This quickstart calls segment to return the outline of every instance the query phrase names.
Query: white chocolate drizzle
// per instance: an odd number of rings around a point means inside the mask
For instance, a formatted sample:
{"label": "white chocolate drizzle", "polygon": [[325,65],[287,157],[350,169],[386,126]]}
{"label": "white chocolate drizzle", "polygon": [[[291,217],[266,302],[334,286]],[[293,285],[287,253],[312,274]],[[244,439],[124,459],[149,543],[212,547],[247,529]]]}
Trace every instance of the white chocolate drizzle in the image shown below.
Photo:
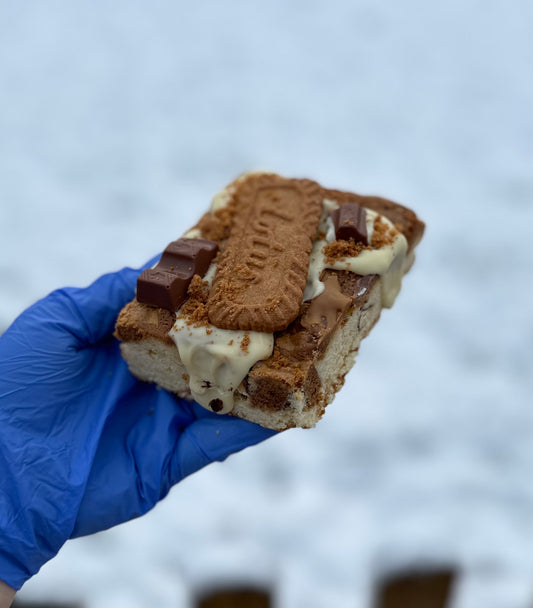
{"label": "white chocolate drizzle", "polygon": [[[234,404],[234,392],[244,379],[257,361],[268,358],[272,354],[274,343],[274,335],[269,333],[239,330],[227,330],[218,328],[212,325],[195,327],[178,310],[176,321],[168,334],[176,345],[181,359],[189,376],[189,385],[193,398],[206,409],[213,409],[211,403],[215,400],[217,413],[223,414],[232,411]],[[217,264],[213,262],[202,280],[211,286],[216,270]]]}
{"label": "white chocolate drizzle", "polygon": [[[213,326],[205,327],[194,327],[188,323],[186,319],[179,316],[169,334],[176,344],[181,359],[189,375],[189,385],[193,398],[204,407],[222,414],[230,412],[234,405],[234,392],[245,378],[251,368],[257,361],[268,358],[272,354],[274,343],[274,334],[249,331],[219,329]],[[213,408],[213,399],[216,404]]]}
{"label": "white chocolate drizzle", "polygon": [[324,286],[319,277],[325,268],[340,270],[346,270],[360,275],[377,274],[381,276],[381,284],[382,306],[390,308],[400,290],[403,273],[403,263],[407,249],[407,241],[404,235],[395,229],[392,223],[385,217],[370,209],[365,208],[368,240],[371,246],[375,220],[379,217],[387,225],[394,235],[393,241],[379,248],[365,249],[357,256],[340,258],[333,261],[327,261],[323,251],[324,246],[335,240],[335,231],[329,212],[339,206],[335,201],[325,199],[323,213],[319,226],[319,233],[325,233],[325,238],[319,239],[313,244],[306,287],[304,293],[304,301],[312,299],[322,293]]}
{"label": "white chocolate drizzle", "polygon": [[200,229],[198,228],[193,228],[184,234],[182,238],[195,239],[202,238],[202,234]]}

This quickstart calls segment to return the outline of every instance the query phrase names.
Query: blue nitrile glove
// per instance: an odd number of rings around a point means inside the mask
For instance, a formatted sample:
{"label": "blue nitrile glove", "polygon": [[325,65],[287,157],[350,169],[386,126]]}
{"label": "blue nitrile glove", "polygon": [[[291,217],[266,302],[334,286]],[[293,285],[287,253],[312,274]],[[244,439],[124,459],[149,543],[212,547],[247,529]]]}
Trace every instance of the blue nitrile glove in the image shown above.
{"label": "blue nitrile glove", "polygon": [[270,437],[273,432],[238,418],[213,414],[197,404],[178,399],[169,393],[133,378],[121,356],[118,342],[112,335],[118,312],[133,296],[139,270],[127,269],[103,276],[86,289],[66,288],[54,292],[25,311],[0,338],[0,580],[17,589],[57,552],[67,539],[100,531],[145,513],[167,494],[172,485],[213,461],[221,461],[231,454]]}

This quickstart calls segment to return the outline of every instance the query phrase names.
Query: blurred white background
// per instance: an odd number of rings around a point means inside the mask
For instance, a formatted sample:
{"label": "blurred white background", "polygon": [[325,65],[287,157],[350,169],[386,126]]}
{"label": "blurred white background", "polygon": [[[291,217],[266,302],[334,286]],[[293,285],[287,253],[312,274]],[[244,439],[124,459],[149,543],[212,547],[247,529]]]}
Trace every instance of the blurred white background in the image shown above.
{"label": "blurred white background", "polygon": [[217,191],[243,171],[263,168],[296,177],[311,177],[327,186],[386,196],[412,207],[428,225],[418,258],[392,311],[388,311],[362,347],[357,364],[340,395],[314,431],[291,431],[183,481],[149,516],[94,537],[72,542],[22,590],[21,599],[81,599],[87,608],[184,607],[196,589],[223,581],[253,581],[273,587],[280,608],[367,607],[371,586],[384,571],[413,564],[456,564],[462,573],[453,608],[525,608],[533,604],[533,371],[532,267],[533,192],[533,4],[528,0],[372,1],[326,0],[261,1],[81,0],[0,0],[0,331],[28,305],[59,285],[85,285],[106,271],[141,264],[192,225]]}

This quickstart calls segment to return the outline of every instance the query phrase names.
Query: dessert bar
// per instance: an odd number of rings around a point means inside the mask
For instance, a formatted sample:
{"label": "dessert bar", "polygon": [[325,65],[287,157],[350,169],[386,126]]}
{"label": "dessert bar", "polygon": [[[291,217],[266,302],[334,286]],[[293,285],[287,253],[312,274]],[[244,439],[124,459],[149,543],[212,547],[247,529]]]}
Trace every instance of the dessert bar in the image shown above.
{"label": "dessert bar", "polygon": [[214,197],[210,208],[193,228],[167,247],[155,267],[143,271],[138,280],[136,298],[121,311],[116,327],[116,335],[121,341],[121,351],[133,374],[218,413],[235,415],[274,429],[314,426],[343,384],[362,340],[376,323],[383,308],[390,308],[399,292],[403,276],[410,268],[425,227],[412,210],[386,199],[328,189],[309,179],[288,179],[272,173],[251,173],[242,175]]}

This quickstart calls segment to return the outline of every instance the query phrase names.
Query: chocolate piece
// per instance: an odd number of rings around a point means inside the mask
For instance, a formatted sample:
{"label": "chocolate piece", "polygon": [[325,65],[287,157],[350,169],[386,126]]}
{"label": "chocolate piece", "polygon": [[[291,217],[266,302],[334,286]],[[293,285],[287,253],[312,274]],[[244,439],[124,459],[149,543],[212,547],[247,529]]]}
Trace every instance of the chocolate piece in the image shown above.
{"label": "chocolate piece", "polygon": [[315,236],[322,209],[322,192],[318,184],[309,180],[292,180],[273,175],[251,176],[238,190],[234,196],[236,210],[230,235],[218,266],[208,302],[209,319],[212,324],[223,329],[237,329],[270,332],[278,331],[288,326],[297,316],[306,283],[312,240]]}
{"label": "chocolate piece", "polygon": [[360,242],[368,246],[368,239],[366,223],[366,212],[363,207],[355,203],[346,203],[330,213],[332,219],[334,224],[336,237],[337,240],[346,240],[353,239],[355,243]]}
{"label": "chocolate piece", "polygon": [[[287,329],[276,336],[276,343],[280,351],[285,355],[299,361],[311,358],[325,350],[333,333],[337,328],[348,309],[353,305],[361,309],[367,300],[369,291],[377,279],[377,275],[368,275],[362,276],[347,272],[332,270],[325,270],[322,279],[325,285],[324,292],[303,306],[300,318],[293,322]],[[270,361],[266,359],[263,363],[268,366]]]}
{"label": "chocolate piece", "polygon": [[327,269],[326,274],[334,273],[336,274],[342,293],[353,298],[353,304],[356,306],[363,306],[368,298],[368,294],[373,287],[375,283],[379,278],[379,275],[374,274],[364,275],[358,275],[354,273],[346,271],[336,271]]}
{"label": "chocolate piece", "polygon": [[420,241],[424,233],[425,227],[424,223],[420,221],[412,210],[393,201],[379,197],[373,196],[364,196],[353,193],[331,189],[324,189],[324,198],[336,201],[342,206],[349,203],[356,203],[374,211],[388,218],[395,226],[399,231],[403,233],[408,242],[408,252],[412,251]]}
{"label": "chocolate piece", "polygon": [[155,268],[144,270],[137,280],[137,300],[142,303],[175,312],[187,298],[187,290],[195,274],[203,277],[218,250],[218,244],[204,239],[180,239],[169,244]]}
{"label": "chocolate piece", "polygon": [[161,308],[174,312],[185,299],[188,286],[192,277],[191,271],[186,271],[180,275],[155,267],[157,268],[144,270],[137,280],[137,300],[142,303]]}
{"label": "chocolate piece", "polygon": [[324,291],[310,302],[310,305],[306,312],[302,315],[301,324],[305,329],[311,329],[313,325],[317,325],[325,329],[331,330],[335,328],[340,318],[352,303],[352,298],[342,293],[336,274],[328,274],[323,278],[324,287]]}
{"label": "chocolate piece", "polygon": [[218,412],[223,409],[223,402],[221,399],[217,398],[216,399],[212,399],[209,403],[210,406],[213,412]]}
{"label": "chocolate piece", "polygon": [[204,275],[218,250],[218,246],[216,242],[210,241],[203,239],[180,239],[169,244],[163,253],[157,267],[166,269],[177,274],[185,273],[187,271],[192,272],[191,279],[193,274]]}

